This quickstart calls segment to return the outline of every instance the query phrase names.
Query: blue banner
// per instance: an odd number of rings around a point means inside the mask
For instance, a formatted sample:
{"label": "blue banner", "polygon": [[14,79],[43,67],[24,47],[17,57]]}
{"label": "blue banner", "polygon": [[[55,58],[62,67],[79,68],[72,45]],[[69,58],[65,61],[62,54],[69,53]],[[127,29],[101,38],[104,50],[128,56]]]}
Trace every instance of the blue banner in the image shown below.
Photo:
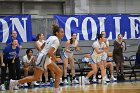
{"label": "blue banner", "polygon": [[109,39],[116,39],[118,34],[120,34],[121,33],[124,37],[124,39],[139,39],[140,37],[140,15],[121,14],[96,14],[94,15],[55,15],[54,18],[56,18],[58,21],[59,26],[63,28],[65,32],[65,35],[63,40],[66,40],[71,38],[71,33],[77,33],[79,41],[80,40],[95,40],[97,34],[101,33],[101,31],[106,31],[107,37]]}
{"label": "blue banner", "polygon": [[19,42],[24,42],[31,41],[32,39],[32,32],[31,19],[31,15],[15,15],[11,16],[0,16],[0,42],[4,42],[3,43],[7,42],[8,38],[10,38],[11,34],[11,33],[14,29],[17,33],[17,37],[19,41],[20,40]]}

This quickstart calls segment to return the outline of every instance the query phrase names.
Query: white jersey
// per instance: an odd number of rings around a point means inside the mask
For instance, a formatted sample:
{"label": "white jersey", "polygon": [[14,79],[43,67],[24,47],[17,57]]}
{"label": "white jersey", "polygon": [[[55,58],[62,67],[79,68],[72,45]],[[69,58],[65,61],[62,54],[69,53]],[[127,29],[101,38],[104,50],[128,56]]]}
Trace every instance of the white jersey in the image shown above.
{"label": "white jersey", "polygon": [[71,58],[73,56],[73,52],[78,45],[78,40],[76,40],[76,41],[69,45],[69,47],[68,47],[71,52],[72,53],[69,53],[65,51],[63,55],[64,58]]}
{"label": "white jersey", "polygon": [[78,40],[74,40],[76,41],[72,44],[73,47],[77,47],[78,45]]}
{"label": "white jersey", "polygon": [[[107,52],[103,52],[102,55],[102,60],[106,60],[107,58]],[[110,41],[106,40],[106,43],[104,42],[106,48],[108,46],[109,48],[109,42]]]}
{"label": "white jersey", "polygon": [[59,39],[55,36],[51,36],[45,41],[45,45],[41,52],[39,54],[37,58],[36,65],[36,66],[41,68],[42,70],[45,69],[46,69],[47,65],[49,65],[51,63],[51,59],[47,54],[49,50],[51,47],[55,48],[55,49],[54,53],[56,51],[60,44]]}
{"label": "white jersey", "polygon": [[69,49],[70,51],[74,51],[75,49],[78,45],[78,40],[76,40],[76,41],[71,44],[70,43]]}
{"label": "white jersey", "polygon": [[29,60],[26,54],[24,57],[23,55],[23,62],[25,62],[29,64],[33,58],[35,56],[31,56],[31,58]]}
{"label": "white jersey", "polygon": [[[39,44],[39,47],[41,47],[45,41],[46,40],[42,40],[42,41],[41,43],[38,39],[37,43]],[[38,49],[38,54],[40,52]]]}
{"label": "white jersey", "polygon": [[[93,60],[94,61],[96,62],[94,63],[99,62],[101,61],[101,57],[102,53],[99,54],[94,50],[92,54],[91,55],[91,56]],[[92,49],[98,48],[99,50],[103,50],[105,46],[105,43],[103,41],[100,45],[99,41],[95,41],[92,46],[94,48]]]}
{"label": "white jersey", "polygon": [[54,53],[56,51],[60,44],[59,39],[55,36],[51,36],[44,42],[46,43],[44,47],[41,52],[42,53],[45,55],[46,55],[51,47],[55,48],[55,49]]}
{"label": "white jersey", "polygon": [[42,46],[45,41],[46,40],[42,40],[42,41],[41,43],[38,39],[37,44],[38,42],[39,46]]}

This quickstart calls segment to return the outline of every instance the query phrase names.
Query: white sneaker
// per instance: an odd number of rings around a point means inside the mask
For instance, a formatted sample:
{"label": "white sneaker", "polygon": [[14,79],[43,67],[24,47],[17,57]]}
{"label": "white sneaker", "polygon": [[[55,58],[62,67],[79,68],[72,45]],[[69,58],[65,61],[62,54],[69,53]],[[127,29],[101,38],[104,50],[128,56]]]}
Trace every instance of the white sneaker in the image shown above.
{"label": "white sneaker", "polygon": [[2,62],[1,66],[5,66],[6,65]]}
{"label": "white sneaker", "polygon": [[14,88],[14,90],[19,90],[19,87],[16,85]]}
{"label": "white sneaker", "polygon": [[102,80],[102,84],[107,84],[106,79],[104,80]]}
{"label": "white sneaker", "polygon": [[0,86],[2,91],[3,91],[7,90],[5,89],[5,85],[3,84]]}
{"label": "white sneaker", "polygon": [[68,84],[68,83],[67,79],[64,79],[64,84]]}
{"label": "white sneaker", "polygon": [[77,84],[80,82],[77,80],[76,81],[76,77],[73,81],[72,79],[72,83]]}
{"label": "white sneaker", "polygon": [[105,78],[106,82],[110,82],[109,78],[107,77]]}
{"label": "white sneaker", "polygon": [[24,83],[24,86],[28,86],[28,84],[26,83]]}
{"label": "white sneaker", "polygon": [[24,87],[24,84],[18,84],[19,89],[20,87]]}
{"label": "white sneaker", "polygon": [[97,82],[97,79],[95,78],[92,79],[93,82]]}
{"label": "white sneaker", "polygon": [[65,82],[61,81],[60,80],[60,84],[63,84]]}
{"label": "white sneaker", "polygon": [[36,86],[39,86],[39,84],[35,81],[32,83]]}
{"label": "white sneaker", "polygon": [[50,82],[46,82],[45,84],[46,86],[50,85]]}
{"label": "white sneaker", "polygon": [[45,83],[42,83],[38,85],[43,85],[41,86],[45,85]]}
{"label": "white sneaker", "polygon": [[13,90],[16,85],[17,85],[17,81],[15,80],[10,79],[9,90]]}
{"label": "white sneaker", "polygon": [[60,84],[63,84],[62,78],[60,78]]}
{"label": "white sneaker", "polygon": [[118,80],[116,78],[112,77],[111,76],[110,80],[114,81]]}
{"label": "white sneaker", "polygon": [[89,80],[85,78],[83,79],[84,83],[85,84],[90,84]]}

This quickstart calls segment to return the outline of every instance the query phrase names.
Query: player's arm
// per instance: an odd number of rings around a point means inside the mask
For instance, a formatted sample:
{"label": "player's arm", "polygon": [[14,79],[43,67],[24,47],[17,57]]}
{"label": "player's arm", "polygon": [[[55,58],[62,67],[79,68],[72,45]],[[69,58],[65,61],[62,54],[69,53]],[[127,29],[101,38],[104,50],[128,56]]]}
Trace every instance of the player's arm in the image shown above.
{"label": "player's arm", "polygon": [[104,44],[107,46],[104,46],[104,48],[106,51],[104,52],[108,52],[109,50],[110,49],[108,44]]}
{"label": "player's arm", "polygon": [[1,66],[5,66],[5,65],[3,61],[4,61],[4,56],[7,52],[8,54],[8,50],[9,51],[7,47],[5,47],[1,55]]}
{"label": "player's arm", "polygon": [[30,65],[27,64],[25,56],[23,56],[22,61],[23,68],[24,67],[28,67]]}
{"label": "player's arm", "polygon": [[70,41],[67,41],[65,45],[65,51],[69,53],[71,53],[71,52],[68,47],[69,47],[70,43]]}
{"label": "player's arm", "polygon": [[97,46],[94,42],[93,47],[97,54],[100,54],[107,51],[107,49],[105,48],[102,50],[100,50],[98,46]]}
{"label": "player's arm", "polygon": [[106,48],[109,52],[110,47],[109,46],[109,42],[106,38],[106,41],[103,43],[105,43],[105,47],[103,48]]}
{"label": "player's arm", "polygon": [[48,52],[48,55],[52,58],[50,59],[54,62],[58,62],[62,60],[60,58],[56,58],[55,54],[54,53],[57,48],[58,50],[58,48],[60,44],[58,40],[54,40],[51,42],[53,42]]}
{"label": "player's arm", "polygon": [[22,65],[23,63],[23,67],[28,67],[29,65],[25,62],[23,60]]}
{"label": "player's arm", "polygon": [[41,51],[42,49],[39,43],[37,42],[36,41],[35,45],[38,50]]}
{"label": "player's arm", "polygon": [[46,43],[47,42],[44,42],[41,47],[41,51],[43,49]]}
{"label": "player's arm", "polygon": [[101,53],[105,52],[105,48],[104,50],[99,50],[99,48],[94,48],[94,50],[95,50],[97,54],[101,54]]}
{"label": "player's arm", "polygon": [[14,55],[12,62],[12,63],[16,63],[15,62],[16,55]]}
{"label": "player's arm", "polygon": [[81,49],[79,46],[79,42],[75,48],[76,51],[80,51]]}
{"label": "player's arm", "polygon": [[4,53],[3,53],[0,55],[1,59],[1,66],[5,66],[4,61],[3,63],[3,59]]}
{"label": "player's arm", "polygon": [[118,41],[114,41],[114,49],[118,50],[122,48],[121,47],[117,42]]}
{"label": "player's arm", "polygon": [[51,47],[48,52],[48,55],[52,58],[50,59],[54,62],[58,62],[62,60],[60,58],[56,58],[55,53],[54,55],[55,48],[53,47]]}

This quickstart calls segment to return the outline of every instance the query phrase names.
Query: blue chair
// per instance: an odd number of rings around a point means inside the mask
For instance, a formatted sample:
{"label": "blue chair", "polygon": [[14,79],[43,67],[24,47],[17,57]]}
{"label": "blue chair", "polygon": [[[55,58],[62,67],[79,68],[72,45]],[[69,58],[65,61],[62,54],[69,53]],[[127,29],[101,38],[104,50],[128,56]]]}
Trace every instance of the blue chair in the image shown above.
{"label": "blue chair", "polygon": [[138,71],[140,74],[140,62],[137,62],[136,59],[136,55],[131,55],[133,56],[130,56],[129,60],[130,60],[132,71],[130,77],[130,79],[131,81],[131,77],[134,76],[136,81],[137,78],[135,77],[137,77],[136,74]]}

